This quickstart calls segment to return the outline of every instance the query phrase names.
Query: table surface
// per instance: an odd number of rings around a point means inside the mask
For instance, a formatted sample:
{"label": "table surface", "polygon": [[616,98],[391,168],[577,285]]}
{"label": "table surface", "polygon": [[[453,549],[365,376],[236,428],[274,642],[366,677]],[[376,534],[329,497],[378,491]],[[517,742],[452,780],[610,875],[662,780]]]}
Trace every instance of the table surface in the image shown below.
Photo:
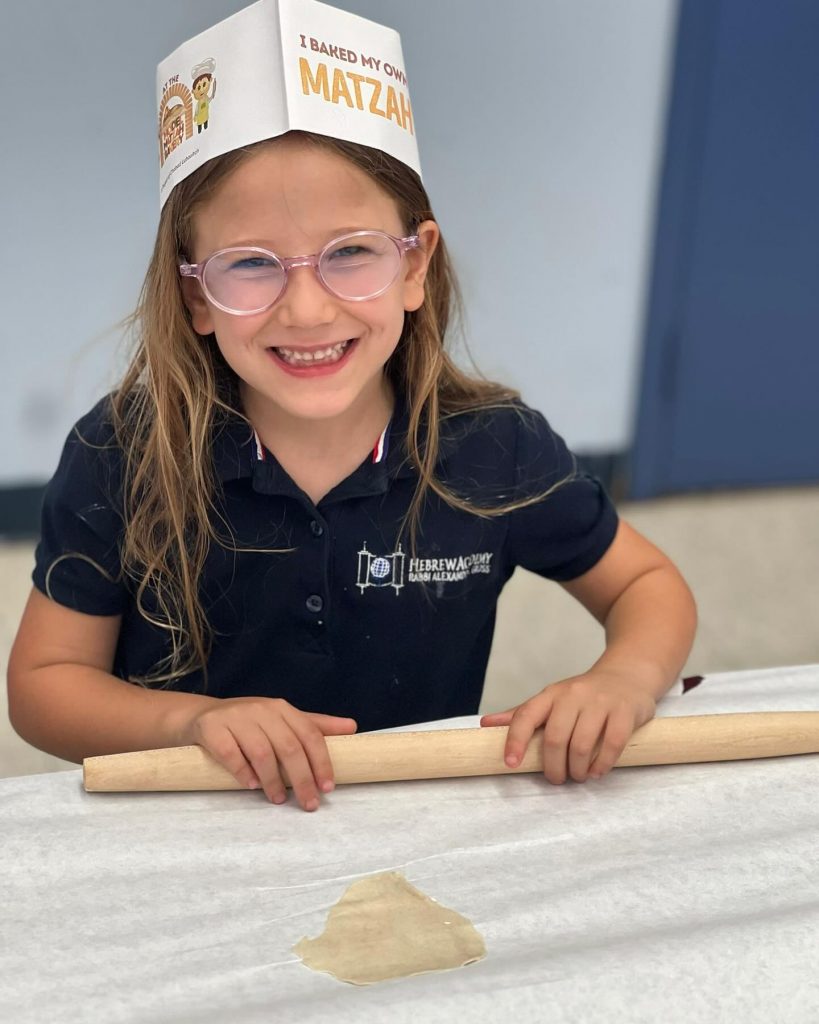
{"label": "table surface", "polygon": [[[807,755],[750,761],[618,769],[599,782],[551,786],[538,774],[340,787],[315,814],[269,804],[259,792],[86,794],[79,770],[0,780],[0,1019],[17,1024],[79,1022],[197,1022],[440,1022],[526,1019],[559,1022],[813,1022],[819,1019],[819,806],[815,791],[819,756]],[[470,918],[487,943],[487,958],[467,967],[357,988],[306,968],[291,949],[300,938],[321,933],[329,910],[355,878],[387,870],[399,870],[420,890]],[[683,695],[680,684],[658,705],[659,716],[769,710],[819,710],[819,665],[714,675]],[[432,726],[476,725],[473,717]]]}

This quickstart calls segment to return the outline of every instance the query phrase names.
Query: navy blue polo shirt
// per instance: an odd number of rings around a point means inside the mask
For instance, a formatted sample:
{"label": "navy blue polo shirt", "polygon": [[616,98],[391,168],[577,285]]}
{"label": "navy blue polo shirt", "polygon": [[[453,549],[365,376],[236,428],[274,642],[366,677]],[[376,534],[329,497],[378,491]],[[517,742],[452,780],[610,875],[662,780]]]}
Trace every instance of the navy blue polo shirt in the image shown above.
{"label": "navy blue polo shirt", "polygon": [[[388,430],[386,455],[377,462],[369,458],[315,505],[268,452],[259,449],[253,432],[237,416],[214,432],[213,459],[220,490],[215,505],[229,527],[235,547],[288,550],[232,551],[224,525],[217,526],[226,543],[211,545],[199,590],[213,633],[206,691],[199,671],[173,681],[174,689],[220,697],[263,696],[284,698],[299,709],[356,718],[361,732],[478,712],[500,591],[518,565],[560,582],[575,578],[594,566],[612,542],[618,517],[599,481],[579,473],[540,502],[493,519],[451,508],[435,494],[427,494],[415,551],[401,526],[418,479],[406,456],[407,413],[399,403]],[[167,652],[164,632],[146,620],[135,607],[135,582],[121,578],[119,556],[122,521],[120,486],[122,455],[112,437],[105,398],[72,429],[44,499],[41,540],[36,550],[35,585],[55,601],[85,613],[123,616],[112,673],[126,680],[149,673]],[[522,405],[462,414],[442,421],[438,476],[449,488],[478,505],[499,503],[542,492],[573,473],[574,457],[541,415]]]}

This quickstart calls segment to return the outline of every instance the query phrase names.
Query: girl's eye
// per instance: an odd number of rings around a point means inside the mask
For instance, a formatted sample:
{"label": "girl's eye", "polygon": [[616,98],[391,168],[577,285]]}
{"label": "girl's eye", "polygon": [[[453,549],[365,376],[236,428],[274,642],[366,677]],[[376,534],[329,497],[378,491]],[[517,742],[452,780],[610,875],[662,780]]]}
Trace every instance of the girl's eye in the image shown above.
{"label": "girl's eye", "polygon": [[249,257],[234,261],[230,266],[229,270],[261,269],[277,266],[272,261],[264,257],[259,256],[257,257]]}
{"label": "girl's eye", "polygon": [[370,251],[364,247],[356,245],[348,245],[350,246],[341,247],[330,254],[330,258],[334,258],[338,257],[342,258],[366,254]]}

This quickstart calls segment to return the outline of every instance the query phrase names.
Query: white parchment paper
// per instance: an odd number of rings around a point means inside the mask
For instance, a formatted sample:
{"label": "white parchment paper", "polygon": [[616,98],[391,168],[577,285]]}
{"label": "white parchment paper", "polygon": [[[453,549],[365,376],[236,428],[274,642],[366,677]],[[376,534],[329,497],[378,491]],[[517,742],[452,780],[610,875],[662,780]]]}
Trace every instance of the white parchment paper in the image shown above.
{"label": "white parchment paper", "polygon": [[[520,1019],[559,1022],[814,1022],[819,1018],[819,754],[753,761],[620,769],[598,782],[552,786],[535,775],[339,787],[315,814],[269,804],[259,792],[136,794],[85,794],[80,770],[0,780],[0,1020],[14,1023],[216,1022],[463,1022]],[[320,933],[329,910],[354,878],[399,869],[418,889],[468,917],[486,940],[487,959],[456,971],[400,979],[361,989],[309,971],[290,950],[300,936]],[[799,668],[713,675],[683,697],[679,686],[660,704],[660,715],[767,710],[819,710],[819,665]],[[475,725],[473,718],[436,725]]]}

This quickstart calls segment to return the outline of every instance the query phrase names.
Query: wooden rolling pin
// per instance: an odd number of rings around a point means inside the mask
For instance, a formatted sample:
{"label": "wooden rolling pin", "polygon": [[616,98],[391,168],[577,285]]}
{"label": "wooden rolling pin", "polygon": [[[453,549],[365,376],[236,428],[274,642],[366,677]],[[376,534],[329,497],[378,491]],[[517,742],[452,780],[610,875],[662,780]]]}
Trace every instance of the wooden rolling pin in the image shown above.
{"label": "wooden rolling pin", "polygon": [[[542,771],[541,729],[536,732],[519,767],[507,767],[503,756],[508,727],[495,727],[336,736],[326,738],[337,784],[522,773]],[[687,763],[772,757],[819,752],[819,712],[763,712],[683,717],[655,718],[634,732],[615,767]],[[228,790],[245,788],[200,746],[185,746],[85,758],[83,765],[84,789],[89,792]]]}

